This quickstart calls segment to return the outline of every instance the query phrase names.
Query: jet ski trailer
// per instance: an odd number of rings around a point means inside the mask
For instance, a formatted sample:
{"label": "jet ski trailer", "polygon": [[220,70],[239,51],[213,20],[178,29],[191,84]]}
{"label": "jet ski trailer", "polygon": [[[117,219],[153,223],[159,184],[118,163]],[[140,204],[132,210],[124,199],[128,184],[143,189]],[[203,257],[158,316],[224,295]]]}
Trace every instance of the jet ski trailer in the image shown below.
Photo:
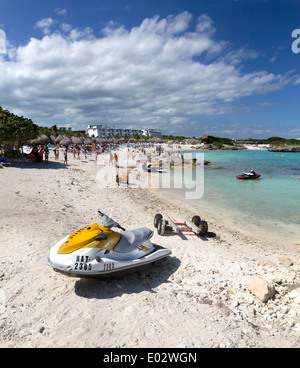
{"label": "jet ski trailer", "polygon": [[208,235],[208,225],[206,221],[202,221],[199,215],[193,216],[191,220],[184,214],[179,214],[183,221],[179,222],[175,222],[169,215],[165,214],[164,217],[159,213],[154,216],[154,225],[157,229],[158,234],[162,236],[166,234],[166,232],[192,232],[201,237]]}
{"label": "jet ski trailer", "polygon": [[[143,227],[133,230],[126,230],[113,220],[99,211],[98,211],[103,218],[103,223],[99,226],[96,222],[74,232],[62,239],[47,252],[46,260],[47,264],[55,270],[69,276],[82,277],[105,277],[118,276],[132,272],[135,272],[160,262],[170,255],[171,251],[158,245],[152,243],[150,239],[153,235],[153,231],[147,227]],[[116,232],[110,229],[114,226],[120,228],[122,232]]]}

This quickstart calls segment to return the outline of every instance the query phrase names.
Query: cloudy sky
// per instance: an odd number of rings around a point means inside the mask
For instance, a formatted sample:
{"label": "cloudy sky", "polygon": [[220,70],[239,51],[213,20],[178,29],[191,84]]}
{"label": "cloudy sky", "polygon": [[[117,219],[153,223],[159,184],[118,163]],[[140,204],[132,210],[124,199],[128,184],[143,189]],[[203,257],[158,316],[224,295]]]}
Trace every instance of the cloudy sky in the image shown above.
{"label": "cloudy sky", "polygon": [[300,138],[300,52],[300,40],[300,29],[300,4],[299,0],[120,0],[0,0],[0,106],[16,114],[25,116],[42,126],[69,126],[75,129],[85,129],[88,124],[105,124],[119,127],[156,128],[167,134],[199,137],[204,134],[234,138],[282,136],[288,138]]}

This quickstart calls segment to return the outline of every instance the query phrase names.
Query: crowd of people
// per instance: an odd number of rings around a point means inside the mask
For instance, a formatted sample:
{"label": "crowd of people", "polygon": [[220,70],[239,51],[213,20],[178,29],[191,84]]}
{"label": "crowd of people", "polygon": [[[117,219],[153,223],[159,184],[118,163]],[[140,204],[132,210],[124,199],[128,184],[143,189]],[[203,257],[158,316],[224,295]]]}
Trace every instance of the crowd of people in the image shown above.
{"label": "crowd of people", "polygon": [[[75,145],[77,146],[69,146],[63,147],[64,164],[68,165],[68,153],[73,154],[73,159],[81,159],[82,155],[87,159],[89,155],[94,154],[96,164],[98,157],[100,154],[109,152],[110,155],[109,162],[110,165],[117,165],[118,161],[118,157],[116,153],[111,153],[114,148],[113,146],[97,146],[93,153],[89,147],[81,146]],[[31,159],[36,162],[42,162],[49,163],[49,155],[51,151],[53,152],[55,161],[59,161],[61,148],[59,146],[53,147],[46,145],[35,145],[27,156],[28,159]]]}
{"label": "crowd of people", "polygon": [[[94,163],[96,164],[98,160],[98,157],[104,153],[108,153],[108,166],[118,166],[118,145],[110,144],[100,145],[100,144],[93,147],[93,151],[89,146],[80,145],[64,146],[38,145],[34,145],[31,151],[27,156],[28,159],[31,159],[36,162],[41,162],[48,163],[50,159],[54,158],[55,161],[60,161],[60,153],[64,152],[63,153],[63,161],[65,165],[68,165],[68,154],[73,155],[73,159],[77,159],[79,160],[83,158],[86,159],[92,155],[94,155]],[[129,147],[128,150],[132,149],[132,158],[134,161],[137,155],[142,154],[142,155],[146,153],[145,147],[141,146],[130,145],[130,149]],[[161,155],[164,151],[160,146],[156,146],[155,150]],[[51,152],[53,152],[53,156],[50,157]]]}
{"label": "crowd of people", "polygon": [[26,157],[31,159],[34,161],[39,162],[43,162],[43,160],[47,163],[49,159],[49,150],[48,146],[43,146],[37,147],[39,146],[33,146],[31,153]]}

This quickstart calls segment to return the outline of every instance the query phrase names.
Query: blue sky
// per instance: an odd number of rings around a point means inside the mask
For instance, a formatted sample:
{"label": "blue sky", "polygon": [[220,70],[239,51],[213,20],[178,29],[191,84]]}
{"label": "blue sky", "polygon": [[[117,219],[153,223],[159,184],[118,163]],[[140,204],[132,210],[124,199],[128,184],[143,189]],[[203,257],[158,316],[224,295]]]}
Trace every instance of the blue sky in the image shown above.
{"label": "blue sky", "polygon": [[[298,40],[291,33],[300,27],[300,2],[292,0],[210,0],[153,0],[149,1],[123,0],[0,0],[0,106],[17,114],[25,116],[42,126],[69,126],[75,129],[85,129],[88,124],[105,124],[119,127],[156,128],[167,134],[201,137],[204,134],[233,138],[264,138],[275,136],[300,139],[300,53],[292,52],[292,44]],[[298,51],[299,42],[294,44],[294,50]]]}

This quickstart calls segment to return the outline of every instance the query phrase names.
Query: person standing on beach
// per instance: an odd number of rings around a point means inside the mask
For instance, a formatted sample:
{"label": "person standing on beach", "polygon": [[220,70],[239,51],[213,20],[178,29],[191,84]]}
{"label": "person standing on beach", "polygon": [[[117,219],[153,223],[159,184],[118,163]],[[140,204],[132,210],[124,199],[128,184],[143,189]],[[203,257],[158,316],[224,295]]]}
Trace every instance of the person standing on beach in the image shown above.
{"label": "person standing on beach", "polygon": [[38,162],[43,162],[43,156],[44,152],[43,147],[41,147],[38,153]]}
{"label": "person standing on beach", "polygon": [[67,150],[68,150],[66,147],[64,154],[64,164],[68,165],[67,164]]}
{"label": "person standing on beach", "polygon": [[46,146],[44,154],[45,154],[45,163],[48,163],[49,151],[48,146]]}
{"label": "person standing on beach", "polygon": [[117,166],[118,161],[118,157],[116,153],[115,152],[113,158],[114,156],[114,165]]}

